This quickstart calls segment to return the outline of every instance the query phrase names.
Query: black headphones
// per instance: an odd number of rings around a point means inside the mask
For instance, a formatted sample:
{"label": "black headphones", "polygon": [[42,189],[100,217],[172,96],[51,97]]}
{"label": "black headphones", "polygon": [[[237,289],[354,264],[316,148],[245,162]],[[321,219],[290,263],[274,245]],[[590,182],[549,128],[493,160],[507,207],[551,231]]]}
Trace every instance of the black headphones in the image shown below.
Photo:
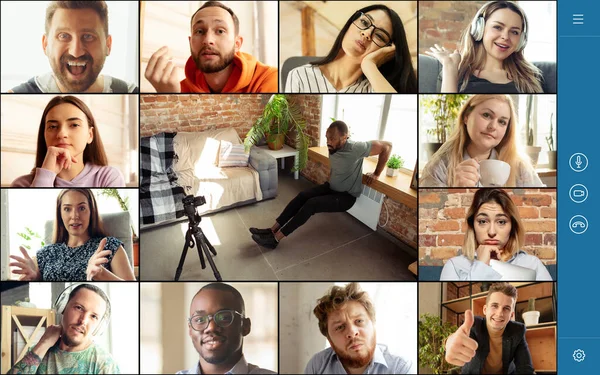
{"label": "black headphones", "polygon": [[80,286],[89,290],[92,290],[101,296],[106,302],[106,309],[105,313],[102,317],[101,320],[92,334],[94,336],[99,336],[103,334],[109,323],[111,315],[111,307],[110,300],[106,294],[101,289],[94,285],[90,284],[81,283],[79,284],[74,284],[64,289],[53,304],[53,308],[55,309],[58,314],[63,314],[71,294],[73,290]]}

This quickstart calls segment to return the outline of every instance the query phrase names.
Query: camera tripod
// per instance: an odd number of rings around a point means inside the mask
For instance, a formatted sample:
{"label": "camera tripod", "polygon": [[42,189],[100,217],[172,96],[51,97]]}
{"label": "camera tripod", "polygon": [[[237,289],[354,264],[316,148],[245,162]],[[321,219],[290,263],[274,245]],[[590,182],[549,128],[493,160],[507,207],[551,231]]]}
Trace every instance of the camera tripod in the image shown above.
{"label": "camera tripod", "polygon": [[184,209],[188,218],[188,229],[185,236],[185,242],[181,257],[175,275],[175,281],[179,281],[185,259],[187,255],[188,248],[192,248],[196,245],[201,264],[201,268],[205,270],[206,266],[204,256],[205,255],[213,271],[215,277],[217,281],[222,281],[220,274],[212,258],[213,254],[216,257],[217,253],[204,234],[199,226],[201,218],[196,212],[196,207],[206,203],[205,199],[202,196],[196,197],[189,195],[183,199]]}

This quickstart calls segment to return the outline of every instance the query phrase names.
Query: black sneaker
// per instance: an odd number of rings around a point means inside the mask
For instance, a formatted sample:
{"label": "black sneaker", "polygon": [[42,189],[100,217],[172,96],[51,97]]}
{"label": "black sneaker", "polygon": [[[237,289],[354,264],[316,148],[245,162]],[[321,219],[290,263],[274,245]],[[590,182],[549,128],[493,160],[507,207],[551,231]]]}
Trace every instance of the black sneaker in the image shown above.
{"label": "black sneaker", "polygon": [[261,246],[272,249],[274,249],[277,247],[278,243],[274,236],[275,235],[267,236],[263,236],[255,234],[254,235],[253,233],[252,238],[255,242]]}
{"label": "black sneaker", "polygon": [[260,229],[252,227],[252,228],[249,229],[250,233],[263,236],[273,234],[272,230],[269,228],[264,229]]}

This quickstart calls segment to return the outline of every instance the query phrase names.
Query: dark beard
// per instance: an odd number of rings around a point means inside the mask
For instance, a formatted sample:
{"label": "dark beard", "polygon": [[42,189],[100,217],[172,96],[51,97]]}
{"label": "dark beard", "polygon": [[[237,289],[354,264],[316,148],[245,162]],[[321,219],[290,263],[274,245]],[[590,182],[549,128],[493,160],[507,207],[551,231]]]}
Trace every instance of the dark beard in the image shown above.
{"label": "dark beard", "polygon": [[197,69],[207,74],[220,72],[226,68],[233,62],[235,53],[235,48],[232,48],[229,54],[223,55],[219,53],[220,60],[212,64],[202,64],[200,58],[202,51],[201,49],[194,57],[192,52],[192,56],[196,65]]}
{"label": "dark beard", "polygon": [[329,154],[330,156],[336,153],[339,149],[330,148],[328,147]]}
{"label": "dark beard", "polygon": [[[77,59],[66,53],[60,57],[60,66],[56,66],[51,59],[51,65],[55,77],[66,90],[74,93],[86,91],[95,83],[104,65],[104,59],[96,65],[91,55],[87,54]],[[87,62],[86,71],[83,77],[78,80],[71,80],[66,76],[69,74],[67,66],[67,61],[72,61],[76,60],[80,62]]]}

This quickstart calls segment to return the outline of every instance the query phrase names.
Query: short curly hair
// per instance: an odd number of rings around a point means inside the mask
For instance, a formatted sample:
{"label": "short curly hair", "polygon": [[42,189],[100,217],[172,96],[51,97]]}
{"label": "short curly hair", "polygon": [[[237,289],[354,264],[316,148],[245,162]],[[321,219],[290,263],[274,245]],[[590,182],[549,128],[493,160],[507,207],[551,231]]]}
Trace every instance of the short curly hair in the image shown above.
{"label": "short curly hair", "polygon": [[367,292],[363,291],[358,283],[352,282],[343,287],[338,286],[334,286],[328,290],[327,294],[322,297],[317,301],[317,305],[313,311],[319,322],[319,328],[321,332],[325,337],[329,337],[327,323],[329,314],[341,308],[346,302],[353,301],[360,303],[365,309],[371,320],[375,323],[375,308]]}

